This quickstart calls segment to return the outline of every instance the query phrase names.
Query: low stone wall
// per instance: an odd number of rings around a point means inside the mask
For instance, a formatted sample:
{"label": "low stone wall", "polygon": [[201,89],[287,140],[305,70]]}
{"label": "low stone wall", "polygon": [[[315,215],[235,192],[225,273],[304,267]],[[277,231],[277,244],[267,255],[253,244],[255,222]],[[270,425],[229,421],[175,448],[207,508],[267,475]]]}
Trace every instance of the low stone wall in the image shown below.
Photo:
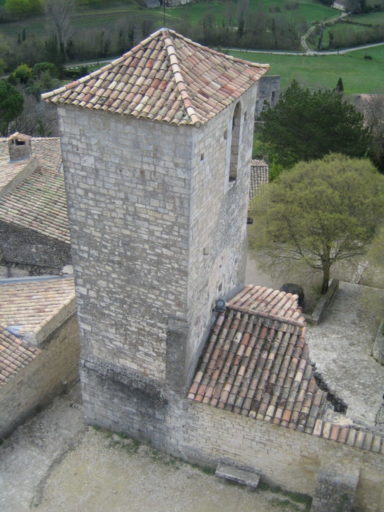
{"label": "low stone wall", "polygon": [[262,471],[264,481],[282,486],[287,489],[314,496],[319,472],[334,467],[355,468],[360,474],[357,496],[357,511],[380,512],[384,509],[384,493],[382,483],[382,476],[384,468],[384,456],[380,453],[365,451],[318,437],[302,433],[180,398],[171,392],[156,388],[156,384],[133,373],[122,372],[109,365],[101,365],[96,361],[82,363],[83,398],[87,422],[117,432],[123,432],[135,438],[149,442],[159,449],[194,463],[214,467],[219,463],[227,463]]}
{"label": "low stone wall", "polygon": [[64,389],[66,385],[78,378],[79,340],[77,320],[76,314],[72,316],[50,335],[41,348],[42,352],[30,363],[0,387],[0,438],[3,438],[11,433],[14,428],[20,424],[30,415]]}

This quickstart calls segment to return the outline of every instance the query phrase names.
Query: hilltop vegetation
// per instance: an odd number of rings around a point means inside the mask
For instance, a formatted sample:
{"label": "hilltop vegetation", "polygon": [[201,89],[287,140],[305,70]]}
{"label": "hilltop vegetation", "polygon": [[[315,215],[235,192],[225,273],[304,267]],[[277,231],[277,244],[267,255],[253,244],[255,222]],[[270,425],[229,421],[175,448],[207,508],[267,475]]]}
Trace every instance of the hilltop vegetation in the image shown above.
{"label": "hilltop vegetation", "polygon": [[[0,0],[0,43],[3,47],[2,56],[5,62],[6,69],[11,70],[21,63],[33,64],[38,61],[86,60],[120,54],[127,50],[138,41],[160,26],[168,26],[204,44],[219,46],[230,46],[266,49],[300,49],[300,35],[304,33],[313,22],[324,20],[338,12],[316,0],[216,0],[189,4],[181,7],[167,8],[164,13],[162,8],[148,9],[144,8],[140,0],[77,0],[70,15],[68,34],[65,51],[60,50],[57,36],[49,19],[44,15],[43,0]],[[65,5],[71,4],[71,0],[66,0]]]}

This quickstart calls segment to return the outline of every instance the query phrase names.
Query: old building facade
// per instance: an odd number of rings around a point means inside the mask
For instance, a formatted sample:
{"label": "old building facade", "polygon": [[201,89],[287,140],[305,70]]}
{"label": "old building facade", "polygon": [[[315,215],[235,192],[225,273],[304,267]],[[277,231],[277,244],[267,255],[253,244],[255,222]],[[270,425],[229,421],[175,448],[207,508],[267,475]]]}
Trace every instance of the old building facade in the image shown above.
{"label": "old building facade", "polygon": [[332,406],[316,381],[304,337],[304,326],[295,298],[283,292],[254,288],[243,290],[249,173],[258,80],[269,67],[241,61],[206,48],[163,28],[117,60],[86,77],[44,96],[45,100],[58,105],[82,348],[81,373],[84,409],[87,422],[130,435],[187,460],[213,466],[222,461],[254,470],[260,469],[267,480],[304,493],[314,494],[319,470],[327,469],[330,461],[350,468],[353,494],[359,481],[359,504],[367,510],[379,512],[384,499],[377,472],[383,468],[384,442],[376,433],[333,423],[323,416]]}

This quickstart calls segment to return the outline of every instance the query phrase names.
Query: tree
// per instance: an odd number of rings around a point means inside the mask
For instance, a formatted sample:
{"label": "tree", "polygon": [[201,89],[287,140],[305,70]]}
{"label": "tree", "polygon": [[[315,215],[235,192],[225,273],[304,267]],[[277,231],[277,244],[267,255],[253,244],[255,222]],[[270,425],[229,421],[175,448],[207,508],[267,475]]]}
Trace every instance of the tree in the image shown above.
{"label": "tree", "polygon": [[7,135],[9,123],[17,117],[23,110],[23,96],[18,92],[16,88],[4,80],[0,80],[0,133],[3,135]]}
{"label": "tree", "polygon": [[253,225],[250,230],[250,241],[252,249],[264,252],[271,266],[278,264],[287,259],[304,262],[313,269],[322,272],[322,294],[327,291],[332,266],[338,261],[364,254],[378,227],[382,221],[384,213],[384,177],[380,175],[368,159],[350,158],[340,154],[331,154],[322,159],[299,163],[292,169],[281,174],[276,181],[267,186],[260,198],[256,197],[252,210]]}
{"label": "tree", "polygon": [[273,164],[288,168],[302,160],[307,161],[321,158],[332,151],[355,157],[366,156],[370,140],[369,130],[364,127],[363,116],[350,104],[344,101],[343,96],[330,90],[320,90],[312,91],[301,87],[294,81],[281,96],[276,106],[263,112],[260,119],[262,123],[258,135],[258,139],[261,143],[261,150],[269,160]]}
{"label": "tree", "polygon": [[44,11],[53,29],[56,38],[57,50],[60,56],[65,60],[66,56],[66,49],[71,32],[70,21],[71,16],[74,10],[74,0],[44,0]]}

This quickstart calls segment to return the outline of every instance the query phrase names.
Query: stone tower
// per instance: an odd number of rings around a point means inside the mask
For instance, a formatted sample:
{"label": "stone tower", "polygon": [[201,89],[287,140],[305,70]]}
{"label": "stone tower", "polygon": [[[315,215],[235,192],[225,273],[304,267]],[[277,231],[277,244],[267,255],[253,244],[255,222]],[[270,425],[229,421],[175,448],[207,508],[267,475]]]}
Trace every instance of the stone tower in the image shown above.
{"label": "stone tower", "polygon": [[88,76],[43,96],[46,100],[58,106],[69,214],[82,346],[81,375],[85,413],[89,422],[152,440],[165,428],[166,404],[183,396],[212,321],[216,300],[234,292],[243,283],[245,264],[246,218],[254,113],[258,80],[269,67],[232,58],[197,44],[170,30],[161,29],[120,58]]}

